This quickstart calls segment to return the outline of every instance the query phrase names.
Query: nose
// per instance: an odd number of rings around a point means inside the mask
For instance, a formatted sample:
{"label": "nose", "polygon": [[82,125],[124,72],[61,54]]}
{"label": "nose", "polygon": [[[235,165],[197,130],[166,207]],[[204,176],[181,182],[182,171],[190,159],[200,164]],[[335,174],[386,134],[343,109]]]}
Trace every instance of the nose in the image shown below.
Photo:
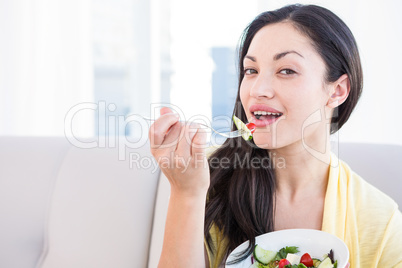
{"label": "nose", "polygon": [[250,96],[256,98],[267,98],[271,99],[275,96],[275,92],[274,87],[272,82],[272,78],[271,78],[267,76],[259,75],[255,81],[253,85],[250,90]]}

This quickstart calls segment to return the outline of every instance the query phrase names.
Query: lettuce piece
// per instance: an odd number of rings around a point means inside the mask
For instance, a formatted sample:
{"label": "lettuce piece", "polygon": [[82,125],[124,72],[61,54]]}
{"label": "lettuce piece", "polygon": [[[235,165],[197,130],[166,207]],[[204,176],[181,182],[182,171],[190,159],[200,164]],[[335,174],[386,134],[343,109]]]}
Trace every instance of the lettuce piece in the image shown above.
{"label": "lettuce piece", "polygon": [[287,254],[290,253],[297,253],[299,252],[298,247],[292,246],[290,247],[285,247],[280,249],[276,257],[277,260],[280,260],[286,258]]}

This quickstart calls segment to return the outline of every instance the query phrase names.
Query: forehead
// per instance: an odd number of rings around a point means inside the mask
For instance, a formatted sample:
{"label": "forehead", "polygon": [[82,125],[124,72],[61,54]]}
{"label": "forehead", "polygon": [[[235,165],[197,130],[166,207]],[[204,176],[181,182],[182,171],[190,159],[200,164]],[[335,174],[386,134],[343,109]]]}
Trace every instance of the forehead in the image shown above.
{"label": "forehead", "polygon": [[254,37],[252,41],[248,50],[248,54],[251,54],[257,56],[262,54],[265,55],[273,55],[280,52],[284,51],[295,50],[307,56],[315,54],[316,57],[318,54],[313,46],[310,38],[304,35],[294,27],[291,23],[287,22],[279,22],[281,23],[276,23],[265,26],[258,31]]}

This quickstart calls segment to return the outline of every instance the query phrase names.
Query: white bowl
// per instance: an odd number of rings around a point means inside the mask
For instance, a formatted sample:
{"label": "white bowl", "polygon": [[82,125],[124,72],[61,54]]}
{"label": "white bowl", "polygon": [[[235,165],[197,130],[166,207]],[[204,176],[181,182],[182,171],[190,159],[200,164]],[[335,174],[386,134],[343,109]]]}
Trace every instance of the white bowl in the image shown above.
{"label": "white bowl", "polygon": [[[309,253],[312,258],[317,258],[322,259],[323,254],[328,254],[332,248],[334,255],[334,259],[338,261],[338,268],[344,268],[347,264],[349,260],[349,251],[344,242],[335,236],[326,232],[309,229],[289,229],[267,233],[256,237],[256,244],[259,244],[263,248],[268,250],[277,251],[286,246],[297,246],[299,250],[299,254]],[[246,241],[240,245],[233,251],[232,251],[227,260],[225,267],[228,268],[248,268],[251,264],[251,256],[241,262],[231,265],[226,264],[234,259],[236,255],[243,251],[247,248],[249,241]]]}

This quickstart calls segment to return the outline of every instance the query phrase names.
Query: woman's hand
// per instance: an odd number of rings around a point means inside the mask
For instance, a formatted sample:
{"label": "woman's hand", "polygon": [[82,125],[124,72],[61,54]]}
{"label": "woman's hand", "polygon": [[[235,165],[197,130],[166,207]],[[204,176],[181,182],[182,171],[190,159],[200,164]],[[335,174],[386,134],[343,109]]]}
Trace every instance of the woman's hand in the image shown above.
{"label": "woman's hand", "polygon": [[196,124],[186,125],[178,121],[179,117],[168,108],[165,107],[161,109],[161,115],[152,125],[149,132],[149,137],[151,145],[151,152],[157,161],[162,171],[168,179],[171,185],[171,189],[172,193],[177,192],[189,196],[197,196],[201,194],[205,196],[209,186],[209,169],[205,153],[206,133],[202,132]]}
{"label": "woman's hand", "polygon": [[171,192],[166,220],[163,246],[158,268],[196,267],[205,267],[204,246],[204,224],[206,196],[210,181],[209,169],[205,153],[206,134],[201,131],[196,125],[186,125],[177,121],[180,119],[167,108],[161,109],[161,115],[150,128],[149,135],[151,146],[151,151],[158,163],[162,171],[169,180],[171,187]]}

